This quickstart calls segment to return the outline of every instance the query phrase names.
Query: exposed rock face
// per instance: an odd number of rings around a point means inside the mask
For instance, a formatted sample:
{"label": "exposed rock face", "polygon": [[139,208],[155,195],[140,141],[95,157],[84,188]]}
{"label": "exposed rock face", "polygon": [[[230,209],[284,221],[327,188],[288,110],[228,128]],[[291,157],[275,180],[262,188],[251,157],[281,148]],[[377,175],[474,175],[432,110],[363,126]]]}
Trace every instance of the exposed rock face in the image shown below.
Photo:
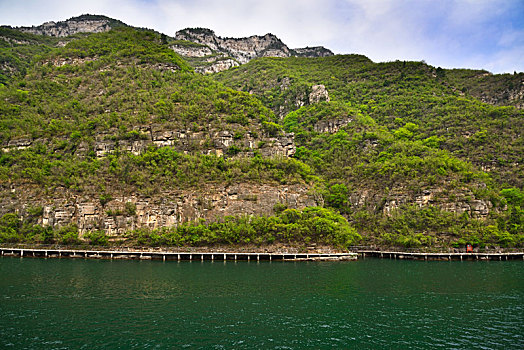
{"label": "exposed rock face", "polygon": [[294,56],[301,57],[321,57],[332,56],[333,52],[321,46],[316,46],[318,47],[311,47],[292,49],[292,52]]}
{"label": "exposed rock face", "polygon": [[352,118],[347,117],[349,118],[339,118],[331,120],[322,120],[318,122],[314,125],[314,130],[315,132],[324,133],[334,133],[338,132],[341,128],[349,124],[352,120]]}
{"label": "exposed rock face", "polygon": [[[244,64],[257,57],[288,57],[292,56],[311,57],[320,57],[334,55],[331,51],[322,47],[317,47],[298,49],[290,49],[278,38],[272,34],[267,34],[263,36],[252,36],[245,38],[222,38],[216,35],[212,30],[201,28],[189,28],[176,32],[175,39],[199,44],[204,46],[204,48],[197,46],[185,46],[182,49],[179,44],[172,47],[176,52],[186,57],[208,57],[212,60],[205,60],[205,63],[192,61],[198,72],[207,73],[218,72],[229,68],[239,64]],[[225,64],[223,61],[229,58],[231,60]]]}
{"label": "exposed rock face", "polygon": [[203,57],[211,55],[213,52],[209,47],[205,46],[186,46],[178,44],[174,44],[169,47],[178,54],[182,56],[191,57]]}
{"label": "exposed rock face", "polygon": [[210,65],[206,66],[198,66],[194,69],[197,73],[206,74],[216,73],[229,69],[233,67],[239,66],[238,62],[232,59],[227,59],[219,60],[211,59]]}
{"label": "exposed rock face", "polygon": [[[137,137],[133,139],[116,139],[113,133],[101,133],[97,135],[94,145],[89,145],[82,143],[76,148],[77,155],[81,156],[93,150],[98,158],[104,157],[118,149],[130,152],[136,155],[145,151],[147,147],[153,144],[160,147],[172,147],[178,151],[187,153],[196,152],[207,154],[214,154],[218,156],[233,156],[227,152],[233,145],[240,151],[234,156],[253,156],[255,150],[259,151],[263,156],[277,156],[290,157],[295,154],[294,133],[281,134],[275,137],[252,134],[248,132],[239,137],[233,130],[209,130],[205,131],[177,130],[168,130],[162,125],[153,125],[137,130]],[[23,149],[37,143],[45,143],[46,141],[42,139],[33,140],[28,137],[10,140],[7,144],[2,145],[2,151],[7,152],[13,149]]]}
{"label": "exposed rock face", "polygon": [[79,16],[81,17],[72,18],[68,20],[55,23],[51,21],[38,26],[26,27],[20,27],[19,30],[25,32],[38,35],[44,35],[58,37],[64,37],[75,34],[84,32],[87,33],[96,33],[108,31],[112,28],[110,19],[96,16]]}
{"label": "exposed rock face", "polygon": [[[221,184],[208,185],[204,183],[197,188],[182,190],[174,188],[165,189],[165,192],[150,195],[129,193],[121,194],[116,189],[110,190],[114,199],[104,205],[99,201],[100,195],[95,189],[88,189],[80,193],[64,189],[44,193],[38,186],[24,185],[0,187],[0,216],[6,213],[15,211],[23,218],[28,207],[43,207],[43,214],[38,222],[43,225],[57,227],[75,223],[82,234],[92,230],[103,230],[109,234],[116,236],[137,228],[155,228],[174,225],[202,218],[211,221],[226,215],[271,215],[274,204],[285,203],[291,208],[300,208],[319,205],[307,185],[268,185],[244,183],[231,185]],[[255,150],[266,156],[278,156],[289,157],[295,153],[294,134],[282,134],[275,136],[263,135],[262,131],[247,132],[241,136],[234,130],[169,130],[164,124],[154,124],[135,130],[134,139],[116,139],[114,133],[98,134],[93,144],[81,142],[76,149],[76,155],[82,157],[94,150],[97,157],[104,157],[118,150],[125,150],[139,155],[152,145],[171,147],[182,152],[198,152],[230,157],[253,156]],[[6,151],[30,147],[38,143],[46,143],[44,139],[32,139],[27,137],[10,141],[1,147]],[[136,213],[126,212],[126,202],[136,208]],[[232,146],[241,150],[237,155],[229,152]]]}
{"label": "exposed rock face", "polygon": [[[120,235],[135,228],[159,228],[202,219],[213,221],[218,217],[229,215],[272,215],[274,204],[284,203],[291,208],[299,208],[318,205],[314,197],[309,192],[309,188],[303,185],[277,186],[244,183],[227,186],[220,185],[208,186],[202,185],[203,188],[180,191],[172,190],[150,197],[135,195],[119,196],[103,206],[99,201],[92,200],[99,197],[95,194],[79,194],[66,191],[56,191],[45,198],[34,193],[36,189],[6,188],[1,189],[0,204],[0,215],[6,214],[10,207],[18,208],[17,212],[23,219],[26,209],[32,207],[43,207],[43,215],[39,220],[39,224],[56,227],[72,224],[78,225],[81,234],[93,230],[103,230],[110,235]],[[126,203],[130,203],[136,209],[134,213],[126,212]]]}
{"label": "exposed rock face", "polygon": [[512,105],[520,109],[524,109],[524,77],[519,84],[512,88],[508,88],[496,94],[483,92],[479,93],[472,93],[472,95],[478,98],[483,102],[494,105]]}
{"label": "exposed rock face", "polygon": [[3,149],[4,152],[8,151],[12,149],[23,149],[28,147],[32,145],[32,140],[29,138],[21,138],[19,139],[14,139],[9,141],[7,145],[4,145],[2,149]]}
{"label": "exposed rock face", "polygon": [[[290,49],[278,38],[272,34],[267,34],[263,36],[252,36],[245,38],[222,38],[216,35],[212,30],[201,28],[189,28],[177,32],[175,38],[178,42],[173,43],[171,47],[175,52],[184,57],[192,64],[197,72],[204,74],[219,72],[248,62],[252,59],[259,57],[288,57],[292,56],[305,57],[321,57],[333,55],[331,51],[323,47],[310,47],[295,49]],[[96,33],[108,31],[116,27],[127,26],[121,22],[104,16],[90,15],[83,15],[59,22],[47,22],[39,26],[25,27],[19,27],[18,30],[28,33],[58,37],[65,37],[79,33]],[[190,42],[198,45],[184,45],[182,41]],[[66,42],[61,42],[57,46],[63,46]]]}
{"label": "exposed rock face", "polygon": [[329,102],[330,100],[326,87],[323,85],[316,85],[312,86],[312,91],[309,95],[309,103],[312,104],[317,103],[323,101]]}
{"label": "exposed rock face", "polygon": [[214,32],[208,29],[198,29],[184,29],[176,33],[175,39],[188,41],[204,45],[215,51],[231,56],[241,64],[249,62],[253,58],[266,56],[283,57],[290,57],[290,50],[282,41],[272,34],[267,34],[264,36],[253,36],[246,38],[223,38],[216,36]]}
{"label": "exposed rock face", "polygon": [[[442,210],[459,214],[468,213],[471,217],[485,220],[493,207],[492,202],[485,200],[475,199],[473,195],[470,191],[465,190],[455,193],[453,200],[443,194],[444,190],[437,188],[424,190],[423,192],[415,195],[409,195],[405,189],[400,187],[393,190],[387,197],[382,210],[385,215],[390,215],[393,211],[402,206],[410,203],[415,204],[421,207],[430,206],[434,206],[438,207]],[[353,206],[365,206],[371,203],[379,203],[379,200],[369,195],[370,194],[366,192],[359,195],[355,194],[349,198]]]}

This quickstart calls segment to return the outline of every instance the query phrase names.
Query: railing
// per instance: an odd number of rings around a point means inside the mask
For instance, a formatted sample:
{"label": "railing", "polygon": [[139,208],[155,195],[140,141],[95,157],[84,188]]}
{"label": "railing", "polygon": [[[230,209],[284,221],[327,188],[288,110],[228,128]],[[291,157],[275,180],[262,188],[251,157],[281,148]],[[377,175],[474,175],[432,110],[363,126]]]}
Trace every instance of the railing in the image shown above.
{"label": "railing", "polygon": [[[351,252],[366,251],[398,252],[419,253],[467,253],[466,247],[462,248],[446,247],[428,247],[410,248],[394,246],[370,246],[352,246],[347,248]],[[498,247],[496,248],[474,248],[472,253],[511,253],[522,252],[524,248],[508,248]]]}
{"label": "railing", "polygon": [[[185,247],[163,246],[154,247],[142,246],[116,246],[111,245],[103,246],[97,246],[85,244],[77,245],[47,244],[4,243],[0,247],[23,249],[63,250],[76,250],[103,251],[107,250],[124,252],[131,251],[153,252],[157,251],[166,252],[216,252],[225,251],[246,252],[257,249],[242,247],[228,247],[224,246],[210,247]],[[370,251],[397,252],[420,253],[467,253],[466,248],[440,247],[429,247],[411,248],[390,246],[360,245],[351,246],[346,249],[347,252]],[[501,253],[522,252],[524,248],[474,248],[473,253]],[[269,251],[264,247],[260,247],[259,250],[264,250],[268,253],[295,253],[300,254],[307,253],[299,251],[293,252],[275,250]],[[333,249],[332,253],[342,250]]]}

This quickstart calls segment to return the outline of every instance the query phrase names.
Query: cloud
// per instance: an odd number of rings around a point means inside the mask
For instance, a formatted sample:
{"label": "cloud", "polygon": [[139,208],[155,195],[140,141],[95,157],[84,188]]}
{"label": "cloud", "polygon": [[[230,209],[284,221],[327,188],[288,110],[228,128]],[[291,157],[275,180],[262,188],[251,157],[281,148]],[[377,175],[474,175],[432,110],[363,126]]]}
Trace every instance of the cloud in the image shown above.
{"label": "cloud", "polygon": [[58,21],[85,13],[102,14],[119,19],[131,25],[152,28],[172,36],[178,30],[188,27],[206,27],[214,30],[218,35],[238,37],[271,32],[279,37],[290,47],[323,45],[338,53],[362,53],[375,61],[404,60],[424,60],[436,66],[484,68],[499,72],[524,71],[524,62],[522,54],[524,50],[524,3],[520,0],[277,0],[225,0],[221,1],[203,0],[91,0],[87,2],[48,0],[0,0],[0,23],[14,25],[35,25],[51,20]]}

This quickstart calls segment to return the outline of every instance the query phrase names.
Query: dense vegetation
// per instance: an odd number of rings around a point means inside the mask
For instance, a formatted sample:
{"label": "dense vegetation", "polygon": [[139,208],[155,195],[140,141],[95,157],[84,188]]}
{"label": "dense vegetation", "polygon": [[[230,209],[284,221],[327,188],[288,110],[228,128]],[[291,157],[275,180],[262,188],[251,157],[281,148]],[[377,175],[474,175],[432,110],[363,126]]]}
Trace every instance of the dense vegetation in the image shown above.
{"label": "dense vegetation", "polygon": [[56,38],[46,37],[42,37],[25,33],[6,27],[0,27],[0,37],[4,39],[0,41],[0,84],[5,84],[9,82],[10,78],[17,76],[23,76],[31,65],[33,57],[49,52],[58,41]]}
{"label": "dense vegetation", "polygon": [[[187,186],[201,182],[240,181],[274,181],[286,183],[303,180],[310,175],[308,168],[296,160],[276,158],[229,159],[201,154],[200,150],[212,141],[205,138],[201,144],[187,145],[184,151],[192,151],[187,155],[171,148],[150,146],[140,156],[122,149],[103,158],[97,158],[93,148],[95,141],[100,139],[117,142],[138,141],[148,136],[150,130],[143,127],[153,124],[161,130],[175,129],[202,132],[233,129],[236,135],[263,133],[274,120],[274,114],[257,99],[247,94],[226,88],[203,76],[192,73],[187,65],[173,52],[161,44],[157,34],[124,28],[110,33],[103,33],[75,40],[62,49],[56,49],[37,61],[35,67],[22,78],[0,88],[0,114],[0,140],[5,143],[12,139],[25,138],[34,140],[32,147],[4,152],[0,157],[0,178],[4,181],[28,181],[51,188],[59,186],[81,190],[87,186],[102,186],[116,178],[147,193],[168,185]],[[231,148],[230,153],[243,150]]]}
{"label": "dense vegetation", "polygon": [[[182,224],[176,227],[166,227],[154,230],[140,229],[130,231],[120,240],[112,244],[119,244],[143,246],[204,246],[222,244],[251,244],[259,246],[278,243],[308,245],[313,243],[330,245],[340,248],[346,248],[359,241],[361,237],[342,215],[325,208],[309,207],[302,210],[281,208],[272,216],[245,216],[237,217],[227,216],[218,221],[209,223],[202,221],[195,223]],[[84,243],[80,240],[77,227],[71,225],[55,229],[48,227],[43,227],[34,223],[34,215],[23,221],[14,214],[5,214],[0,220],[0,242],[15,242],[78,245]],[[87,232],[84,237],[91,245],[109,245],[109,239],[103,231]]]}
{"label": "dense vegetation", "polygon": [[[479,92],[470,88],[455,88],[472,82],[472,76],[465,75],[463,70],[436,69],[421,62],[395,62],[375,64],[363,56],[348,55],[314,59],[292,58],[263,58],[215,75],[216,79],[236,89],[255,93],[269,107],[282,116],[281,123],[286,131],[294,132],[297,145],[296,158],[307,164],[326,181],[325,203],[346,214],[368,241],[380,244],[407,246],[447,245],[469,241],[477,244],[522,245],[522,210],[520,204],[509,204],[504,196],[509,191],[521,191],[524,183],[524,113],[512,106],[498,107],[483,103],[468,95],[468,90],[478,96]],[[462,201],[467,202],[475,199],[489,201],[495,207],[486,218],[474,218],[467,214],[454,213],[439,209],[443,203]],[[504,76],[510,89],[520,78],[519,74],[500,76],[484,75],[482,81],[492,81],[492,86],[483,85],[485,95],[494,95],[503,87]],[[309,105],[308,98],[312,85],[325,84],[331,101]],[[319,132],[317,126],[342,119],[350,122],[333,133]],[[436,194],[425,207],[412,202],[426,192]],[[351,196],[364,192],[368,197],[364,205]],[[388,206],[393,199],[394,206]]]}
{"label": "dense vegetation", "polygon": [[[359,243],[411,247],[460,246],[466,243],[511,247],[524,245],[524,112],[514,107],[489,105],[477,99],[511,89],[521,75],[488,75],[466,70],[444,70],[419,62],[373,63],[364,56],[352,55],[317,58],[263,58],[210,77],[193,73],[191,65],[168,48],[172,41],[158,33],[121,26],[107,33],[75,35],[62,40],[68,44],[58,48],[59,39],[26,34],[6,27],[0,30],[0,108],[0,184],[6,197],[12,187],[39,187],[44,197],[56,191],[70,191],[97,198],[102,205],[125,192],[155,197],[170,188],[198,190],[207,185],[240,183],[308,186],[325,208],[276,209],[272,216],[238,216],[217,218],[216,222],[195,222],[153,230],[136,229],[119,238],[118,242],[145,245],[271,244],[280,243],[305,245],[314,242],[342,247]],[[42,208],[25,208],[23,219],[16,213],[20,208],[4,208],[0,221],[0,242],[79,244],[79,230],[73,225],[53,228],[41,226]],[[285,133],[294,133],[296,152],[292,158],[262,155],[266,146]],[[184,142],[167,144],[151,142],[153,132],[181,131]],[[309,103],[312,85],[324,84],[330,95],[330,102]],[[220,154],[210,153],[221,131],[232,135],[233,143]],[[102,229],[83,233],[83,239],[95,244],[108,244],[108,238]],[[497,104],[519,103],[508,96]]]}
{"label": "dense vegetation", "polygon": [[[520,187],[524,186],[524,139],[521,134],[524,129],[524,112],[513,107],[496,107],[481,102],[463,93],[451,84],[456,80],[454,71],[436,69],[421,62],[394,62],[377,64],[362,56],[347,55],[313,59],[301,58],[265,58],[252,61],[245,65],[217,74],[216,79],[236,89],[256,93],[264,103],[275,111],[283,109],[286,113],[297,109],[297,100],[305,102],[313,84],[322,84],[327,87],[332,102],[343,103],[370,117],[378,124],[406,139],[421,140],[432,137],[439,141],[438,147],[472,163],[478,168],[489,168],[493,177],[500,182]],[[416,124],[416,130],[404,131],[407,123]],[[333,114],[323,113],[322,118],[337,117],[336,111],[332,110]]]}

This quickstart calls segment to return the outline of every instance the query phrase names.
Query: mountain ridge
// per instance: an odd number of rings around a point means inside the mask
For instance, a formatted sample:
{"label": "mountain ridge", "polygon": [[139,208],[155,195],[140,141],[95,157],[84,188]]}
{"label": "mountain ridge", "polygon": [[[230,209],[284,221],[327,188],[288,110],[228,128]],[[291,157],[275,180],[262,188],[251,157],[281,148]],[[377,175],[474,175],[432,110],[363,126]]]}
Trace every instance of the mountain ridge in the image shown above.
{"label": "mountain ridge", "polygon": [[[217,36],[213,30],[205,28],[187,28],[178,31],[174,38],[166,36],[166,41],[178,41],[183,40],[204,45],[211,49],[207,55],[203,55],[189,47],[188,52],[188,45],[172,44],[171,48],[186,58],[193,58],[192,62],[197,70],[202,73],[213,73],[246,63],[250,60],[259,57],[288,57],[292,56],[311,57],[320,57],[334,55],[330,50],[320,46],[294,49],[290,49],[275,35],[268,33],[262,36],[257,35],[241,38],[224,38]],[[37,26],[13,28],[23,32],[38,35],[44,35],[62,38],[81,33],[94,33],[105,32],[115,28],[130,26],[118,20],[102,15],[95,15],[85,14],[57,22],[49,21]],[[195,61],[195,57],[202,58]]]}
{"label": "mountain ridge", "polygon": [[[496,96],[499,91],[518,88],[523,75],[491,75],[476,71],[446,70],[419,62],[374,63],[363,55],[336,55],[324,57],[260,57],[218,74],[196,74],[190,60],[178,55],[170,46],[186,47],[188,53],[208,55],[211,48],[204,44],[171,38],[154,31],[123,26],[109,31],[52,38],[0,27],[0,64],[20,69],[1,78],[0,95],[0,242],[77,242],[81,239],[104,239],[127,244],[182,245],[273,243],[307,246],[328,243],[343,249],[354,243],[409,247],[457,247],[468,242],[481,246],[522,246],[524,242],[524,158],[524,112],[513,106],[500,107],[481,102],[473,93]],[[273,36],[267,36],[267,46],[259,46],[272,51]],[[520,103],[509,96],[498,103]]]}
{"label": "mountain ridge", "polygon": [[15,27],[15,29],[28,33],[39,35],[44,35],[58,37],[64,37],[80,33],[96,33],[108,31],[112,29],[128,25],[118,20],[102,15],[96,15],[84,14],[79,16],[73,17],[66,20],[57,22],[49,21],[37,26],[33,26],[29,27],[25,26],[19,27]]}
{"label": "mountain ridge", "polygon": [[[206,28],[187,28],[177,32],[175,36],[176,40],[196,43],[208,47],[210,51],[203,55],[195,54],[191,52],[187,52],[188,46],[173,45],[172,48],[184,57],[190,57],[197,71],[204,73],[215,73],[244,64],[255,58],[266,57],[290,57],[294,56],[309,57],[321,57],[334,55],[331,51],[323,47],[312,47],[295,49],[291,49],[286,45],[274,34],[268,33],[262,36],[256,35],[240,38],[224,38],[216,35],[214,31]],[[200,48],[194,48],[193,52],[201,52]]]}
{"label": "mountain ridge", "polygon": [[[216,35],[211,29],[203,28],[188,28],[178,31],[174,38],[160,33],[164,41],[176,52],[192,65],[197,72],[205,74],[221,72],[245,63],[252,59],[269,56],[278,57],[325,57],[334,55],[331,51],[323,47],[311,47],[292,49],[288,48],[280,39],[272,34],[261,36],[254,35],[247,38],[222,38]],[[493,74],[487,71],[463,69],[446,69],[436,68],[435,75],[447,72],[452,73],[453,78],[450,82],[457,90],[468,93],[482,101],[494,105],[513,105],[520,109],[524,109],[524,73],[504,74]],[[64,45],[83,31],[102,32],[116,28],[129,26],[121,21],[106,16],[85,14],[64,21],[54,22],[49,22],[45,25],[15,28],[3,25],[3,30],[10,28],[18,31],[40,35],[49,35],[60,40],[54,41],[53,46]],[[0,69],[9,76],[19,69],[10,62],[0,62]],[[257,48],[244,49],[250,45],[250,38],[258,40],[266,38],[265,42]],[[0,35],[6,41],[12,41],[21,43],[19,39],[10,38],[10,35]],[[226,43],[226,46],[217,46],[218,42]],[[152,30],[143,28],[135,28],[141,30]],[[198,33],[206,34],[199,37]],[[6,80],[0,76],[0,81]],[[16,61],[15,57],[10,61]]]}

